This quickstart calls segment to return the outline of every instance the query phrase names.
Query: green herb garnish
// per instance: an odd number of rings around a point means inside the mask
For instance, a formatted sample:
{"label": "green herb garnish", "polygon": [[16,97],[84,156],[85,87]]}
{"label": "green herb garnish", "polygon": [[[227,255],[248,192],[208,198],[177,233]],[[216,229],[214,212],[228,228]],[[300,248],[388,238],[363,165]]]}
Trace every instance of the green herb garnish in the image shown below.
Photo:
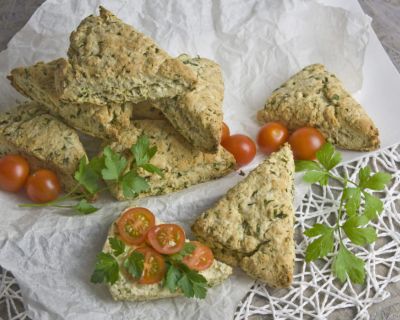
{"label": "green herb garnish", "polygon": [[[108,189],[104,182],[109,186],[118,185],[122,190],[125,197],[136,197],[142,192],[146,191],[150,188],[147,177],[142,177],[139,173],[139,168],[153,174],[163,175],[162,171],[157,167],[148,162],[152,159],[158,150],[155,146],[151,147],[148,138],[142,134],[130,149],[134,160],[130,164],[123,154],[113,151],[110,147],[105,147],[101,155],[93,158],[89,161],[85,156],[80,161],[79,166],[74,175],[77,185],[67,194],[53,201],[41,204],[21,204],[20,207],[50,207],[67,208],[72,209],[79,214],[87,215],[99,210],[88,202],[95,198],[97,194]],[[64,201],[79,201],[75,204],[62,204]]]}
{"label": "green herb garnish", "polygon": [[[343,177],[335,174],[332,170],[341,162],[341,154],[335,150],[332,144],[327,143],[316,153],[317,161],[296,161],[296,172],[305,171],[304,180],[309,183],[318,183],[323,186],[328,184],[330,178],[342,184],[342,189],[336,222],[334,228],[324,224],[315,224],[303,233],[307,236],[314,239],[307,247],[305,257],[307,262],[325,257],[329,254],[335,254],[332,268],[335,276],[343,282],[349,277],[352,282],[360,284],[364,283],[365,275],[365,262],[350,251],[343,242],[345,235],[353,243],[360,246],[373,243],[377,238],[376,230],[372,226],[367,226],[370,221],[376,219],[383,210],[383,204],[381,200],[371,194],[371,190],[376,191],[382,190],[391,181],[391,175],[380,172],[373,174],[368,166],[361,169],[358,174],[358,181],[351,181],[347,176]],[[336,238],[339,242],[338,251],[334,253]]]}

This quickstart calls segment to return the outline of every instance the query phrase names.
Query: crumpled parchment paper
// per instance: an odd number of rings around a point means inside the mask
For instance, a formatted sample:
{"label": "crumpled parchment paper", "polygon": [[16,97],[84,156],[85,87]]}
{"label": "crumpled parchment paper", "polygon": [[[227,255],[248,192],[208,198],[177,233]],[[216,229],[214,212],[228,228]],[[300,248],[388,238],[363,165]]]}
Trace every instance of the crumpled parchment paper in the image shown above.
{"label": "crumpled parchment paper", "polygon": [[[102,4],[126,22],[154,38],[159,44],[173,55],[184,53],[208,57],[220,63],[224,73],[225,83],[224,114],[232,132],[243,132],[254,137],[259,128],[254,116],[273,89],[299,69],[311,63],[323,63],[343,80],[349,90],[355,91],[361,88],[364,53],[368,39],[370,18],[306,0],[263,1],[171,0],[166,1],[74,0],[48,0],[35,13],[27,24],[10,42],[7,50],[0,53],[0,110],[8,109],[23,99],[8,83],[6,76],[13,67],[32,64],[41,60],[48,61],[65,55],[69,42],[69,34],[85,16],[96,13],[98,6]],[[198,185],[178,193],[131,202],[119,203],[109,198],[101,199],[97,204],[103,208],[91,216],[71,216],[71,212],[52,209],[21,209],[16,205],[27,200],[22,194],[14,195],[1,192],[0,265],[13,272],[20,285],[29,317],[36,319],[231,319],[238,304],[254,281],[238,270],[222,285],[209,291],[208,297],[203,301],[179,298],[137,303],[112,301],[106,287],[89,283],[96,255],[101,249],[110,225],[122,209],[133,204],[148,207],[162,220],[180,222],[190,234],[189,226],[197,215],[206,209],[242,177],[235,173],[220,180]],[[301,200],[307,188],[297,181],[296,204]],[[263,159],[261,154],[244,171],[252,168]]]}

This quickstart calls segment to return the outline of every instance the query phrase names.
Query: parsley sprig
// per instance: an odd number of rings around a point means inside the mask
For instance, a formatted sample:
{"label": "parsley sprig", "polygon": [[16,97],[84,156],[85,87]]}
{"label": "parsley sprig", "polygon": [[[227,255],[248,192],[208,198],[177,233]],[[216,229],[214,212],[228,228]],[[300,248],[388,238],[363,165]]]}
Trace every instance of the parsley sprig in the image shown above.
{"label": "parsley sprig", "polygon": [[[163,255],[167,265],[167,271],[164,279],[163,286],[169,289],[173,293],[179,290],[187,297],[193,297],[201,299],[205,298],[208,286],[207,281],[199,272],[191,269],[185,264],[182,261],[185,256],[191,254],[195,249],[195,245],[186,242],[181,251],[172,255]],[[97,255],[95,269],[91,277],[91,282],[96,283],[108,283],[113,284],[119,279],[120,273],[120,266],[116,258],[125,252],[125,244],[119,239],[115,237],[109,239],[109,243],[113,253],[101,252]],[[134,279],[139,279],[143,273],[144,265],[144,256],[141,252],[133,251],[124,259],[122,263],[124,270]]]}
{"label": "parsley sprig", "polygon": [[[112,186],[117,185],[122,188],[123,192],[126,197],[136,197],[142,192],[149,190],[148,178],[144,177],[139,174],[139,168],[153,174],[163,175],[162,171],[157,167],[149,163],[158,150],[155,146],[150,146],[149,139],[143,134],[129,150],[134,160],[130,161],[122,154],[117,152],[106,146],[100,156],[93,157],[90,162],[86,156],[80,159],[78,170],[74,174],[74,178],[77,182],[74,188],[67,194],[52,201],[41,204],[21,204],[20,207],[52,207],[73,209],[77,214],[91,214],[99,209],[89,203],[96,198],[97,194],[108,189]],[[70,204],[63,204],[66,202],[74,201],[76,203]]]}
{"label": "parsley sprig", "polygon": [[[335,150],[332,144],[327,143],[316,153],[317,161],[300,160],[296,161],[296,172],[305,171],[303,179],[309,183],[317,183],[322,186],[327,185],[330,179],[334,180],[342,186],[338,211],[334,227],[317,223],[303,233],[314,240],[308,245],[305,254],[305,261],[310,262],[325,257],[330,254],[334,254],[332,269],[335,276],[343,283],[348,277],[354,283],[363,284],[365,277],[365,262],[349,250],[343,241],[346,236],[354,244],[361,246],[373,243],[377,238],[376,230],[367,224],[371,221],[375,220],[383,210],[383,202],[371,193],[375,191],[379,191],[384,189],[391,179],[391,174],[380,172],[372,174],[371,169],[367,166],[360,169],[357,181],[351,181],[346,175],[343,177],[336,174],[332,171],[341,161],[341,154]],[[337,253],[335,251],[335,241],[339,242]]]}

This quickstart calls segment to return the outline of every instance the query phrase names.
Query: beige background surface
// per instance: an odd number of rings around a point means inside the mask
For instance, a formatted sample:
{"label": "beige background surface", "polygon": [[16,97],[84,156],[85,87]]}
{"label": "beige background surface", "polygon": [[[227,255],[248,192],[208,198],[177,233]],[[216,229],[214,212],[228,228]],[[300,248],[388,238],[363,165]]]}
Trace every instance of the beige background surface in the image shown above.
{"label": "beige background surface", "polygon": [[[399,72],[400,72],[400,0],[359,0],[359,1],[365,12],[373,18],[373,27],[388,54]],[[6,48],[7,43],[16,32],[24,25],[35,10],[45,0],[0,0],[0,51]],[[372,307],[370,310],[371,319],[375,320],[400,320],[400,284],[390,286],[391,298],[383,302]],[[0,266],[0,319],[8,320],[7,311],[7,307],[2,298],[4,288],[1,279],[4,272]],[[349,319],[348,313],[343,313],[339,319]],[[23,311],[23,305],[17,304],[16,309]],[[22,317],[12,319],[26,319],[26,317]]]}

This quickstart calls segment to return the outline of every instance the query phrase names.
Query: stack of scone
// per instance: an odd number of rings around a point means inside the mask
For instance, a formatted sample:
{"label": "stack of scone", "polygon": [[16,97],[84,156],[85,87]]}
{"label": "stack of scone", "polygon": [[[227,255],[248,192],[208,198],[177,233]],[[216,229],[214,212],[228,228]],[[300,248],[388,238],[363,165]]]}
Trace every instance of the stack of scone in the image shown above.
{"label": "stack of scone", "polygon": [[[73,186],[73,174],[81,157],[86,154],[75,130],[103,140],[103,146],[108,145],[119,152],[127,151],[141,134],[146,134],[153,145],[157,146],[158,151],[151,162],[163,171],[164,177],[150,176],[150,190],[138,196],[158,195],[179,190],[201,182],[224,176],[234,169],[235,161],[232,155],[220,146],[222,119],[222,107],[224,88],[220,66],[211,60],[183,55],[173,59],[151,39],[120,20],[101,6],[99,15],[86,17],[71,35],[67,59],[62,58],[46,63],[40,62],[32,66],[13,69],[9,77],[12,86],[31,101],[17,107],[2,117],[16,123],[10,125],[4,120],[0,125],[2,142],[1,154],[12,151],[22,154],[40,165],[56,170],[66,192]],[[110,190],[119,201],[125,199],[122,191],[115,187]]]}

